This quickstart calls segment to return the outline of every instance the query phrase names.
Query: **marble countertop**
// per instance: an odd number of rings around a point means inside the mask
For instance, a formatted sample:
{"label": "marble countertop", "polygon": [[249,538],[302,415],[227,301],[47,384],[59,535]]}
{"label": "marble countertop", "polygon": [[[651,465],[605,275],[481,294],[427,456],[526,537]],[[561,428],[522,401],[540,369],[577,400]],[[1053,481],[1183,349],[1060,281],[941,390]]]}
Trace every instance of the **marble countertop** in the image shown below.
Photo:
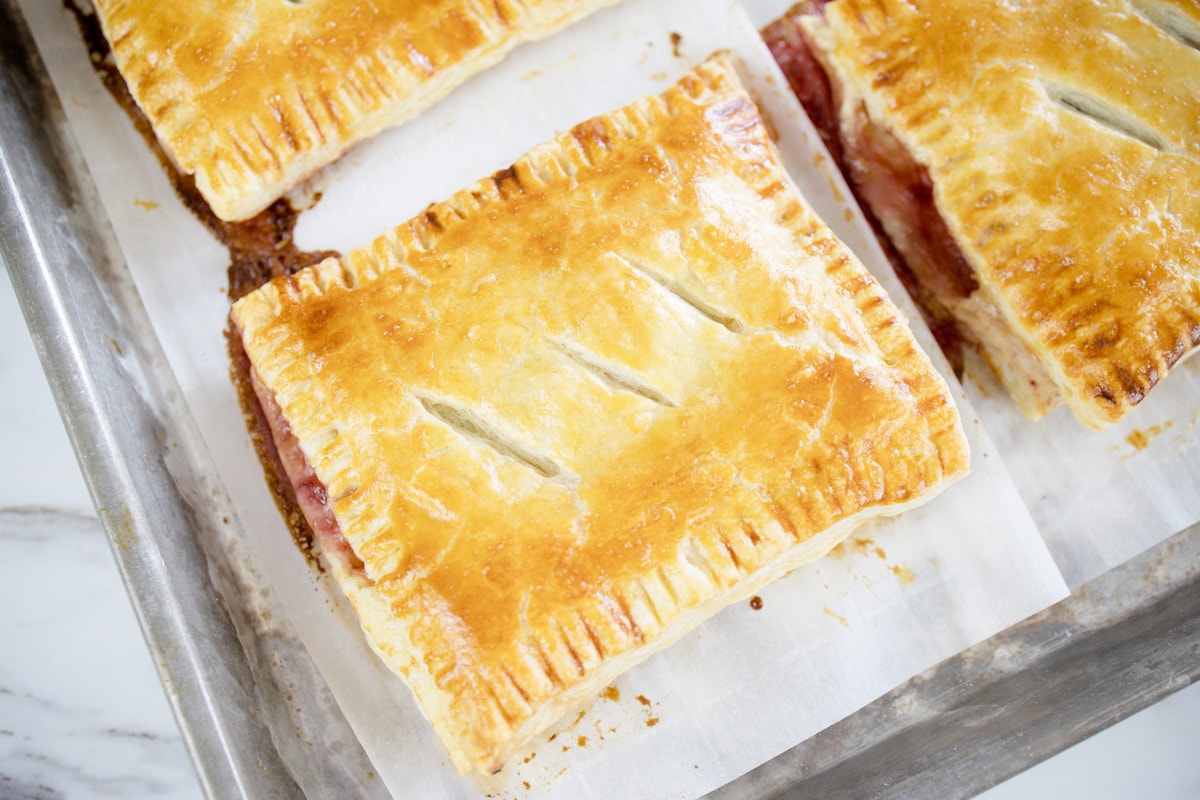
{"label": "marble countertop", "polygon": [[[195,798],[203,796],[115,566],[108,541],[98,521],[7,277],[0,280],[0,411],[0,439],[9,457],[0,461],[0,605],[9,610],[0,626],[0,798],[23,800],[106,797]],[[985,794],[989,800],[1074,796],[1200,798],[1200,765],[1194,757],[1194,744],[1200,736],[1200,688],[1197,684]]]}

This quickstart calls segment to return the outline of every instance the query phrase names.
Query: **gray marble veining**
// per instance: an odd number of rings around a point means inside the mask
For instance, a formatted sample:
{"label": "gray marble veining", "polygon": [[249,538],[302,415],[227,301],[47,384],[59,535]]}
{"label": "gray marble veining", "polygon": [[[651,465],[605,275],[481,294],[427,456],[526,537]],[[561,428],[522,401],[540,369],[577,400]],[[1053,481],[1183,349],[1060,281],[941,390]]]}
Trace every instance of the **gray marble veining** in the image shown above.
{"label": "gray marble veining", "polygon": [[201,796],[194,773],[162,694],[162,690],[112,562],[108,542],[95,516],[43,507],[0,507],[0,606],[20,612],[3,616],[0,626],[4,654],[0,659],[0,796],[7,798],[107,797],[192,798]]}

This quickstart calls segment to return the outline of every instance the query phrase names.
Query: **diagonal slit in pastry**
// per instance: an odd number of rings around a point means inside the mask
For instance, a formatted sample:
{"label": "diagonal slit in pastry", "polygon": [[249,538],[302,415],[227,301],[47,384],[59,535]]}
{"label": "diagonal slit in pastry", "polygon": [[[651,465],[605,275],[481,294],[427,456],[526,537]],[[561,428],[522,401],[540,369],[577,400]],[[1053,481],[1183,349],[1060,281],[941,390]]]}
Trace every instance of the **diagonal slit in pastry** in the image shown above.
{"label": "diagonal slit in pastry", "polygon": [[673,408],[677,405],[668,397],[630,372],[611,362],[607,363],[572,343],[551,338],[551,344],[575,363],[597,377],[606,384],[618,390],[630,392],[662,406]]}
{"label": "diagonal slit in pastry", "polygon": [[551,459],[538,455],[495,430],[468,408],[458,406],[419,395],[415,395],[422,406],[427,412],[458,432],[471,439],[482,442],[504,456],[528,467],[543,477],[552,478],[558,477],[562,472],[562,468]]}
{"label": "diagonal slit in pastry", "polygon": [[1190,7],[1163,0],[1132,0],[1131,5],[1140,14],[1165,33],[1192,49],[1200,50],[1200,10],[1194,3]]}
{"label": "diagonal slit in pastry", "polygon": [[744,324],[734,316],[723,312],[704,300],[679,282],[658,272],[646,265],[613,253],[613,257],[629,269],[644,276],[660,286],[703,317],[723,327],[732,333],[742,333],[745,329]]}
{"label": "diagonal slit in pastry", "polygon": [[1138,141],[1158,151],[1175,153],[1179,150],[1152,128],[1136,117],[1124,112],[1094,95],[1063,84],[1042,80],[1041,84],[1051,100],[1068,110],[1081,115],[1117,133]]}
{"label": "diagonal slit in pastry", "polygon": [[[901,314],[857,259],[810,210],[790,179],[730,57],[722,54],[702,63],[665,92],[583,123],[518,159],[502,182],[486,178],[360,249],[267,285],[236,302],[231,314],[298,496],[375,652],[406,682],[458,769],[495,772],[557,720],[594,697],[613,680],[728,606],[833,547],[861,523],[924,503],[969,470],[969,452],[950,390],[918,347]],[[719,188],[730,203],[700,202]],[[612,249],[631,254],[628,265],[613,261]]]}

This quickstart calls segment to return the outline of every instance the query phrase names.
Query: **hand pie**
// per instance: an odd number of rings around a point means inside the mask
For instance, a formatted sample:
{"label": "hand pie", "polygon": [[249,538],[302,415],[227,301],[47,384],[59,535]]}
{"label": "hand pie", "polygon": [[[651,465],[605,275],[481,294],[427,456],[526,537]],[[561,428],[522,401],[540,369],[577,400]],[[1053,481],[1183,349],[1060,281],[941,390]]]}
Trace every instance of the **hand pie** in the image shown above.
{"label": "hand pie", "polygon": [[796,7],[764,34],[857,192],[907,266],[919,299],[935,320],[950,323],[980,350],[1024,412],[1035,419],[1062,402],[1086,425],[1099,429],[1122,418],[1181,360],[1200,344],[1200,10],[1184,0],[940,0],[933,2],[898,0],[816,0]]}
{"label": "hand pie", "polygon": [[231,314],[253,368],[253,381],[303,508],[376,650],[408,684],[459,768],[494,772],[528,738],[723,607],[834,546],[862,521],[917,505],[968,470],[968,451],[948,388],[918,348],[900,314],[857,260],[810,211],[780,164],[763,122],[727,57],[717,55],[665,92],[581,124],[349,255],[272,282],[236,303]]}
{"label": "hand pie", "polygon": [[356,143],[417,115],[472,75],[491,66],[521,42],[545,37],[571,22],[615,0],[549,0],[477,2],[460,0],[219,0],[191,4],[168,0],[96,0],[95,8],[121,74],[163,146],[183,173],[194,175],[197,188],[220,219],[238,220],[253,216],[320,167],[331,162]]}

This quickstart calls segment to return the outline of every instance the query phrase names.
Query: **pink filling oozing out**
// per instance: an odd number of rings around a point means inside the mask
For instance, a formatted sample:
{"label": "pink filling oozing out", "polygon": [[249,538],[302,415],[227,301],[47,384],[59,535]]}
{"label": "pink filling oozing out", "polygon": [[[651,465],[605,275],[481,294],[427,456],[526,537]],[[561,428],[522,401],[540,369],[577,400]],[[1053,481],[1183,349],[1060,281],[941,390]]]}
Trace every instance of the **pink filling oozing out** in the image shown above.
{"label": "pink filling oozing out", "polygon": [[[834,75],[825,69],[803,29],[788,18],[765,30],[766,41],[795,93],[862,202],[877,230],[882,227],[889,244],[902,256],[896,265],[903,281],[922,304],[944,348],[954,350],[962,331],[956,330],[944,306],[969,297],[978,287],[974,272],[951,235],[934,202],[932,184],[927,171],[891,133],[872,123],[863,111],[852,115],[846,130],[838,124],[843,92]],[[820,14],[826,4],[825,0],[807,0],[803,13]],[[896,262],[895,251],[888,254]]]}
{"label": "pink filling oozing out", "polygon": [[327,558],[337,559],[346,571],[365,574],[364,566],[346,539],[335,517],[326,488],[309,463],[272,393],[260,380],[253,366],[250,366],[250,380],[263,412],[283,468],[293,487],[297,502]]}

